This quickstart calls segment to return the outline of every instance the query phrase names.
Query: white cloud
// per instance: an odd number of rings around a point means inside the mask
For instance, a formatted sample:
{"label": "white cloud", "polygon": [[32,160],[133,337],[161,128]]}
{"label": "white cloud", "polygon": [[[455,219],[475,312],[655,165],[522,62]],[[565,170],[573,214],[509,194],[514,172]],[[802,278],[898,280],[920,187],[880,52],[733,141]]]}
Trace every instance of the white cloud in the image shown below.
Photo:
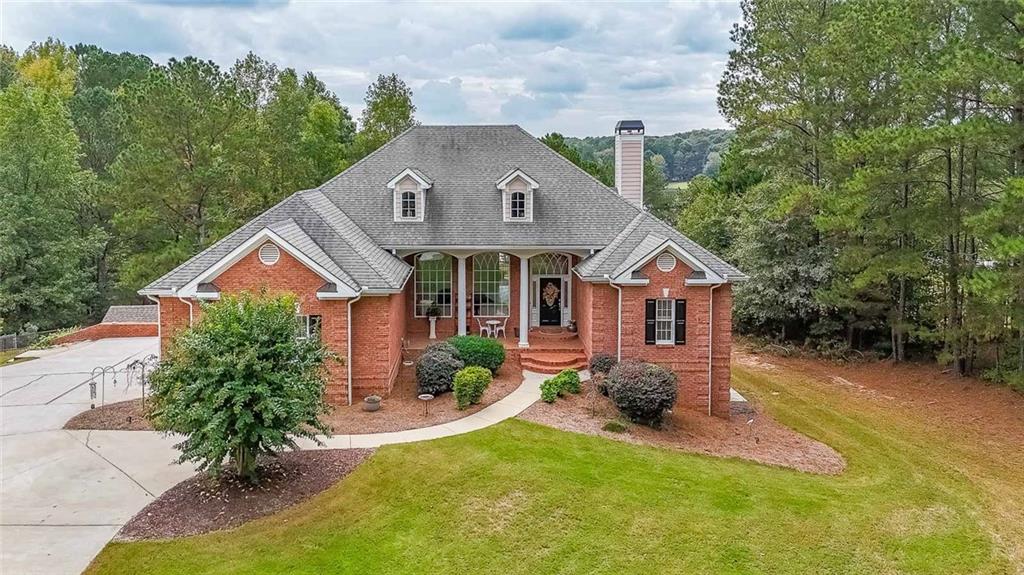
{"label": "white cloud", "polygon": [[616,119],[643,118],[652,134],[725,125],[715,105],[715,88],[726,61],[731,23],[740,16],[736,4],[593,4],[568,11],[556,5],[492,4],[347,4],[240,0],[210,5],[201,2],[89,3],[42,4],[7,0],[0,3],[0,41],[20,50],[51,35],[69,43],[94,43],[110,50],[143,52],[157,61],[190,55],[213,60],[226,69],[249,50],[281,66],[314,71],[357,116],[367,84],[379,74],[399,73],[413,88],[421,120],[434,123],[517,122],[536,135],[555,130],[572,135],[609,134]]}

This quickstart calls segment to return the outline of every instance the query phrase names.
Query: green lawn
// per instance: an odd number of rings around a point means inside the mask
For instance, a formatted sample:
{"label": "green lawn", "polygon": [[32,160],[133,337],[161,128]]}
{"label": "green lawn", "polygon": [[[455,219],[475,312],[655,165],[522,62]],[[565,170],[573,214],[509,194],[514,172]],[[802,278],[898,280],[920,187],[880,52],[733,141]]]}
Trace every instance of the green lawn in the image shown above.
{"label": "green lawn", "polygon": [[673,189],[680,190],[684,190],[688,188],[689,182],[669,182],[666,187]]}
{"label": "green lawn", "polygon": [[233,531],[173,541],[109,545],[92,565],[89,573],[503,573],[942,573],[1019,573],[1024,490],[1012,458],[991,457],[982,447],[928,427],[914,417],[792,375],[754,373],[737,368],[735,386],[766,404],[779,419],[835,447],[846,456],[850,468],[840,477],[822,477],[740,461],[690,455],[562,432],[516,419],[476,433],[426,443],[386,447],[344,481],[309,502]]}

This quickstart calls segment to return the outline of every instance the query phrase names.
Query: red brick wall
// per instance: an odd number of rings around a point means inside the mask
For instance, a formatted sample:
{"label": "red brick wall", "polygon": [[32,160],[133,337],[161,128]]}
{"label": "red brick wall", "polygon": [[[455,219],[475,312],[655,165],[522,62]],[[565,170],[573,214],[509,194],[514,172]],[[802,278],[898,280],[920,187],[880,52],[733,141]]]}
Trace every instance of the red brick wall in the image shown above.
{"label": "red brick wall", "polygon": [[364,296],[353,304],[353,402],[357,401],[370,394],[389,395],[401,361],[401,340],[404,334],[404,320],[402,312],[405,307],[403,293],[384,296]]}
{"label": "red brick wall", "polygon": [[[189,308],[187,304],[174,297],[161,297],[159,303],[160,339],[160,350],[161,356],[166,354],[171,340],[176,333],[189,325]],[[200,313],[198,302],[192,300],[194,320],[198,320]]]}
{"label": "red brick wall", "polygon": [[156,323],[102,323],[87,327],[53,340],[55,345],[84,341],[92,341],[107,338],[138,337],[156,337],[158,333],[158,327]]}
{"label": "red brick wall", "polygon": [[[641,359],[672,369],[679,378],[679,406],[707,412],[708,325],[709,286],[685,286],[685,277],[692,271],[680,261],[670,273],[661,272],[652,259],[641,271],[650,278],[649,286],[623,286],[622,359]],[[583,312],[579,320],[581,338],[588,355],[601,351],[616,354],[617,293],[609,284],[584,284],[581,291]],[[728,417],[729,407],[731,334],[731,286],[724,285],[714,290],[714,340],[712,364],[712,410],[715,415]],[[687,300],[687,336],[685,345],[645,345],[645,299],[662,298],[665,287],[669,289],[668,298]]]}

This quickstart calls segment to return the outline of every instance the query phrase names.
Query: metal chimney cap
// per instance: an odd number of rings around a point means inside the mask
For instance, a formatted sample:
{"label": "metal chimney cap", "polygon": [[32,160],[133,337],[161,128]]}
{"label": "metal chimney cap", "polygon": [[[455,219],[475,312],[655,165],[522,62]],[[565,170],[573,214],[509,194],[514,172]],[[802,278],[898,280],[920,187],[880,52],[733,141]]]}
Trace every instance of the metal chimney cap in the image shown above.
{"label": "metal chimney cap", "polygon": [[616,123],[615,130],[615,134],[644,134],[644,125],[642,121],[638,120],[622,120]]}

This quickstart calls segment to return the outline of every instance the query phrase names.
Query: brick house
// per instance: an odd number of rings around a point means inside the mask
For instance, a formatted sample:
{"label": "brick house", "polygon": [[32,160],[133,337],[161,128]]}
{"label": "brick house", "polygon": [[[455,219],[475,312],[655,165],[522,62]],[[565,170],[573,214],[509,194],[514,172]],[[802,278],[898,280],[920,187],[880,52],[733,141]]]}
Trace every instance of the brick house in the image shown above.
{"label": "brick house", "polygon": [[486,327],[503,327],[506,346],[529,370],[552,371],[581,363],[598,351],[668,366],[679,375],[681,405],[720,415],[728,415],[731,335],[731,284],[747,278],[739,271],[642,209],[644,124],[627,120],[616,125],[616,188],[608,188],[517,126],[416,126],[318,188],[297,192],[140,291],[158,303],[162,349],[175,331],[197,320],[203,301],[216,300],[222,293],[263,289],[296,293],[301,302],[297,312],[301,324],[346,361],[331,370],[329,401],[344,404],[370,393],[388,394],[397,375],[404,349],[426,343],[432,324],[437,337],[477,332]]}

